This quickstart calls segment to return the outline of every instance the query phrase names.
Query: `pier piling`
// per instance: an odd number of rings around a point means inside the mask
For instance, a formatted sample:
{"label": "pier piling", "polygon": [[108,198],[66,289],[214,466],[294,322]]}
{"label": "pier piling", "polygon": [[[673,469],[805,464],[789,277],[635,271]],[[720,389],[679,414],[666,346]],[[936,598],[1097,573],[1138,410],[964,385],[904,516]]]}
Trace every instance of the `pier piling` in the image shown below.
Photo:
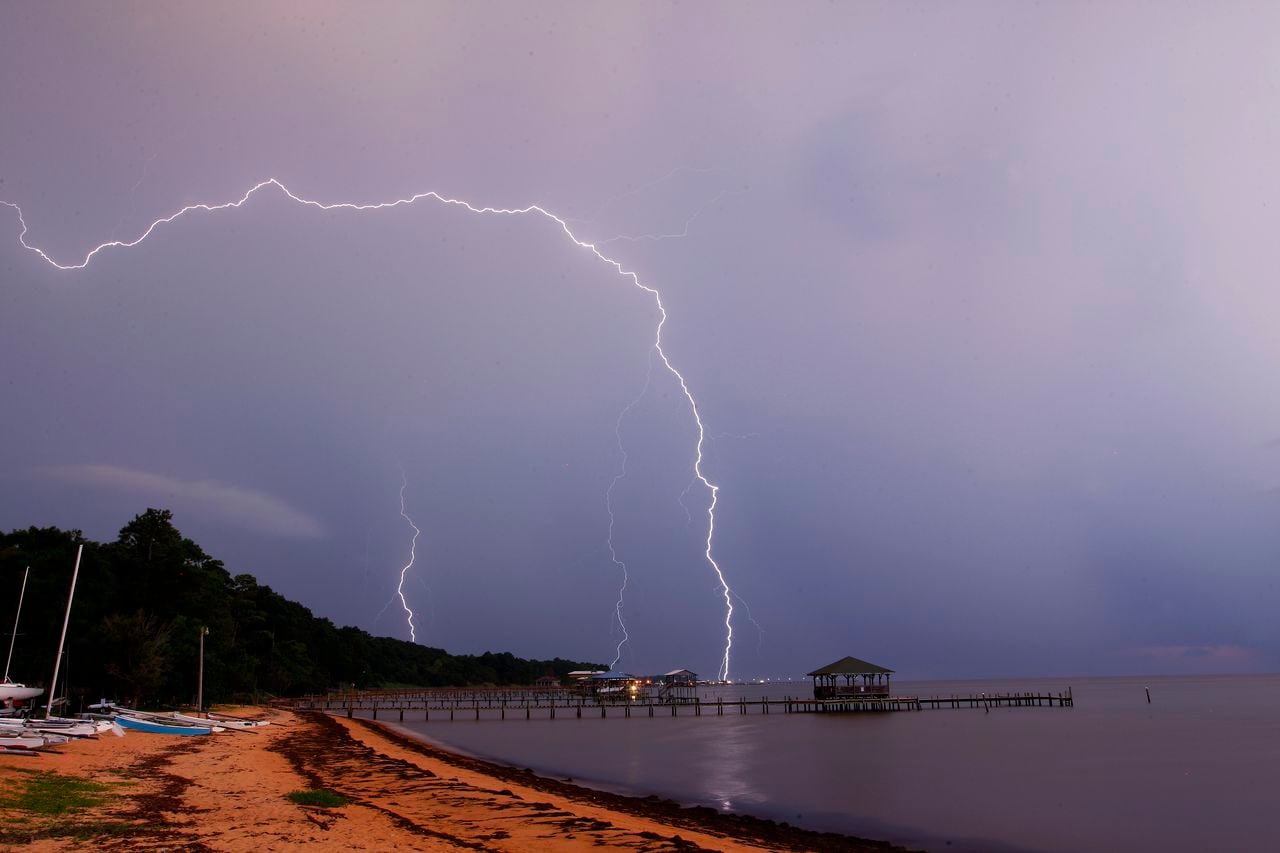
{"label": "pier piling", "polygon": [[[431,710],[448,711],[451,722],[459,711],[470,711],[473,719],[480,722],[483,710],[498,710],[498,720],[507,720],[506,709],[524,708],[526,721],[536,718],[553,720],[564,717],[557,712],[572,708],[576,719],[582,719],[584,707],[599,708],[600,719],[608,719],[610,707],[623,711],[618,717],[629,719],[635,716],[654,717],[658,709],[668,709],[671,717],[678,717],[681,706],[691,706],[694,717],[703,717],[703,700],[697,697],[680,700],[650,697],[594,701],[579,695],[555,691],[518,694],[518,688],[493,688],[472,690],[367,691],[358,695],[352,692],[325,696],[308,696],[289,703],[294,709],[327,711],[353,717],[357,709],[377,721],[380,712],[393,711],[402,724],[407,711],[423,710],[423,721],[431,721]],[[808,713],[856,713],[956,709],[982,709],[986,715],[993,709],[1075,707],[1070,687],[1065,691],[1054,693],[1024,692],[938,696],[934,697],[875,695],[842,696],[819,699],[803,699],[787,695],[781,699],[734,697],[729,706],[736,706],[740,716],[771,714],[777,705],[785,714]],[[723,697],[714,698],[715,716],[724,717],[726,704]],[[1144,689],[1147,704],[1152,703],[1149,687]]]}

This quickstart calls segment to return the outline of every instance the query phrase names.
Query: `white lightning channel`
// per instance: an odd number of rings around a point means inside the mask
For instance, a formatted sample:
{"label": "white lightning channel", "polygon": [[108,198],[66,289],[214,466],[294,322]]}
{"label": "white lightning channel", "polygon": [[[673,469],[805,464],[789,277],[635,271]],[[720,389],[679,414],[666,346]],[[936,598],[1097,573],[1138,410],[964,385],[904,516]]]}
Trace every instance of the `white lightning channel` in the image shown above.
{"label": "white lightning channel", "polygon": [[15,209],[21,226],[19,243],[56,268],[65,271],[83,269],[101,252],[114,248],[132,248],[143,242],[158,228],[190,213],[238,209],[262,190],[273,187],[298,204],[324,211],[347,210],[361,212],[405,207],[425,199],[462,208],[474,214],[497,215],[538,215],[555,223],[569,240],[615,270],[617,274],[652,296],[659,315],[655,331],[654,347],[665,367],[677,381],[689,407],[697,428],[694,468],[695,477],[711,495],[707,511],[708,523],[703,555],[716,576],[724,603],[725,646],[718,674],[719,680],[728,680],[733,640],[733,594],[722,568],[714,557],[715,511],[718,504],[719,487],[708,479],[702,469],[706,432],[697,403],[684,376],[673,364],[662,345],[662,332],[669,317],[659,290],[643,282],[637,273],[624,267],[622,262],[605,255],[596,244],[578,238],[565,219],[536,204],[518,208],[478,207],[464,200],[448,197],[434,191],[423,192],[385,202],[367,203],[345,202],[324,203],[297,195],[276,178],[269,178],[252,186],[236,200],[222,203],[198,203],[185,206],[174,213],[155,220],[136,238],[130,241],[112,240],[95,246],[77,263],[61,263],[37,246],[27,242],[28,227],[20,205],[2,200],[0,204]]}
{"label": "white lightning channel", "polygon": [[610,665],[610,671],[616,668],[622,656],[622,648],[630,640],[623,616],[624,596],[629,583],[629,574],[626,562],[618,558],[613,537],[615,525],[615,516],[612,503],[612,494],[619,481],[626,477],[628,454],[623,443],[621,433],[622,422],[631,411],[646,395],[650,386],[652,377],[652,350],[650,350],[645,380],[640,392],[619,414],[615,424],[615,436],[620,456],[620,466],[606,491],[605,500],[609,518],[607,544],[612,562],[621,570],[622,578],[615,607],[614,615],[623,637],[616,646],[614,658]]}
{"label": "white lightning channel", "polygon": [[652,233],[636,235],[619,234],[605,239],[594,240],[595,245],[600,246],[619,241],[634,242],[654,241],[652,242],[674,239],[681,239],[687,237],[694,222],[708,209],[716,204],[726,195],[728,191],[722,191],[687,218],[682,229],[678,232],[664,233]]}
{"label": "white lightning channel", "polygon": [[407,486],[407,478],[402,469],[402,484],[400,490],[400,514],[413,530],[409,559],[405,566],[401,569],[397,591],[402,606],[405,611],[412,642],[416,642],[416,631],[414,621],[415,615],[408,605],[403,590],[406,574],[412,567],[416,559],[416,543],[421,531],[407,513],[405,501],[405,493]]}

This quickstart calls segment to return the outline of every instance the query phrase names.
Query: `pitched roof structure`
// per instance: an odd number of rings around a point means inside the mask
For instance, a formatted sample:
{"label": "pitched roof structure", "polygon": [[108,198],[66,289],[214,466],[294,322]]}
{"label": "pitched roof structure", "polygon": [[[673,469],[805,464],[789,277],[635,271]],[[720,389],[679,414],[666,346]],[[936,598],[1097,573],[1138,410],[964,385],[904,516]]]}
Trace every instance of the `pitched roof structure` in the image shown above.
{"label": "pitched roof structure", "polygon": [[593,673],[588,680],[599,681],[607,681],[632,680],[636,677],[625,672],[615,671]]}
{"label": "pitched roof structure", "polygon": [[848,656],[807,674],[810,677],[840,675],[887,674],[895,671],[854,657]]}

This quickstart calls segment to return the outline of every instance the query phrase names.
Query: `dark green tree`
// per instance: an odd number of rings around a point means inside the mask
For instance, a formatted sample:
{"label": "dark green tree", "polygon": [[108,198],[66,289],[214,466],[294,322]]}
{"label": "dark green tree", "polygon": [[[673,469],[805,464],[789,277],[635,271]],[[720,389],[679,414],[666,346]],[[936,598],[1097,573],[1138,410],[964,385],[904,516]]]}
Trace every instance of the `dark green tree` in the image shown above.
{"label": "dark green tree", "polygon": [[[148,509],[123,527],[114,543],[100,544],[85,540],[80,531],[33,527],[0,535],[0,574],[1,600],[15,603],[24,565],[32,567],[11,674],[18,680],[43,685],[51,670],[77,546],[85,546],[64,661],[73,707],[106,697],[153,705],[194,702],[201,629],[207,627],[204,667],[206,699],[212,701],[316,692],[339,686],[513,684],[530,683],[541,674],[602,667],[563,659],[531,662],[505,652],[463,657],[401,640],[373,636],[355,627],[338,627],[245,574],[231,575],[221,563],[179,532],[168,509]],[[12,625],[12,610],[0,617]]]}

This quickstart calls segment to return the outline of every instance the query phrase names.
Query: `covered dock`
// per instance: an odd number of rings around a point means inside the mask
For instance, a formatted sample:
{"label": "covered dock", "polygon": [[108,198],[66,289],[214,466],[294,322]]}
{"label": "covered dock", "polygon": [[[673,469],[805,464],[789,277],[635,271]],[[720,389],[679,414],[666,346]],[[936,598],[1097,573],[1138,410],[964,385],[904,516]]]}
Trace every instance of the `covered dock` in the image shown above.
{"label": "covered dock", "polygon": [[890,681],[893,670],[851,656],[847,656],[807,674],[813,679],[815,700],[875,698],[889,697],[891,693]]}

